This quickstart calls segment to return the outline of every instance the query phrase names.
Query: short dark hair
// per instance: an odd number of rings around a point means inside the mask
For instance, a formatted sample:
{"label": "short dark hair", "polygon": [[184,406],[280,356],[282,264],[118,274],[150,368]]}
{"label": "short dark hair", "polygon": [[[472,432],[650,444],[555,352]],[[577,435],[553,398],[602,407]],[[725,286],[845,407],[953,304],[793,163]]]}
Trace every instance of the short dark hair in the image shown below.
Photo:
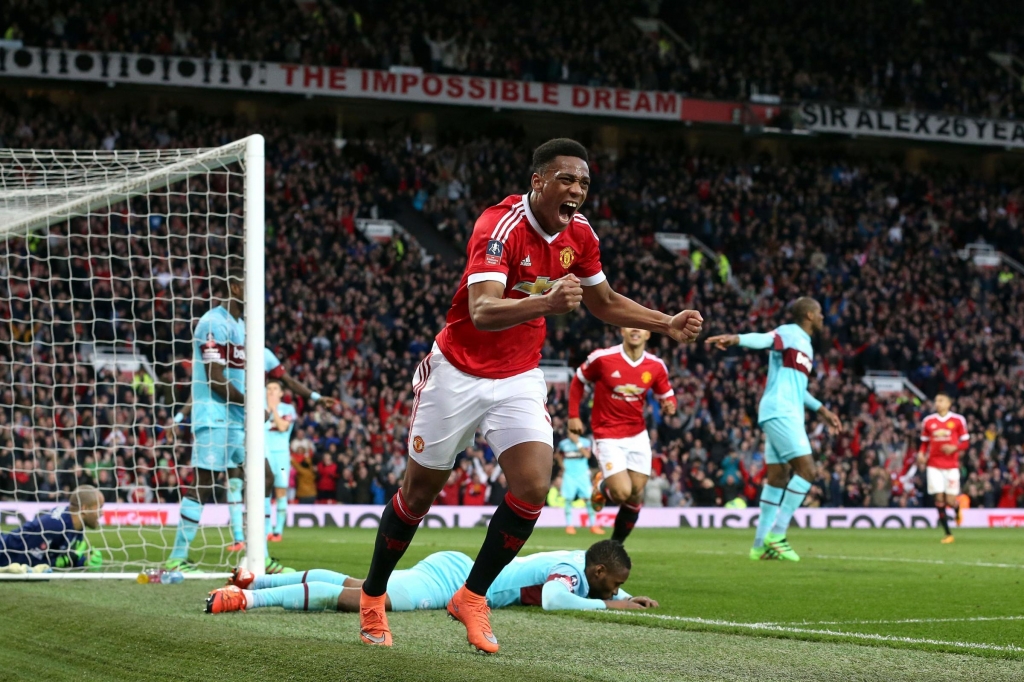
{"label": "short dark hair", "polygon": [[610,539],[597,542],[586,551],[585,560],[586,566],[602,565],[612,570],[620,569],[631,570],[631,560],[622,543]]}
{"label": "short dark hair", "polygon": [[278,384],[283,390],[284,386],[284,383],[282,379],[277,377],[271,377],[266,380],[266,385],[269,386],[269,384],[274,383]]}
{"label": "short dark hair", "polygon": [[944,391],[939,391],[935,396],[933,400],[933,401],[937,399],[938,397],[943,396],[947,398],[948,400],[952,401],[952,396],[948,393]]}
{"label": "short dark hair", "polygon": [[797,299],[790,304],[790,314],[791,318],[794,322],[799,323],[806,319],[807,314],[813,311],[819,304],[813,297],[802,297]]}
{"label": "short dark hair", "polygon": [[567,138],[556,138],[543,143],[534,150],[532,161],[532,171],[541,174],[556,157],[560,156],[577,157],[589,163],[588,151],[580,142]]}

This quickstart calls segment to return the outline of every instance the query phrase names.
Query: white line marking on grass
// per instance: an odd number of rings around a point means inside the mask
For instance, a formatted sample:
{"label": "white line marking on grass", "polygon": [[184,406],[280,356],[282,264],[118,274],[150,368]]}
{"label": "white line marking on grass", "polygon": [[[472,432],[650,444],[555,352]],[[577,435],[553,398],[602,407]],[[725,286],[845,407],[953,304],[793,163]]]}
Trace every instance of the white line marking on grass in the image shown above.
{"label": "white line marking on grass", "polygon": [[[813,559],[856,561],[910,563],[978,567],[1024,569],[1024,565],[1003,563],[985,562],[969,562],[934,559],[921,559],[897,557],[877,557],[834,555],[805,554],[803,558]],[[746,556],[746,552],[733,552],[709,550],[694,550],[693,554],[713,555]]]}
{"label": "white line marking on grass", "polygon": [[974,567],[982,567],[1024,569],[1024,565],[988,562],[970,562],[954,561],[935,559],[919,559],[895,557],[862,557],[839,555],[807,555],[808,557],[821,559],[832,560],[871,561],[886,562],[913,563],[941,565],[958,565]]}
{"label": "white line marking on grass", "polygon": [[937,645],[965,649],[1001,651],[1019,653],[1024,652],[1024,648],[1013,645],[1005,645],[928,639],[866,633],[845,632],[827,629],[806,629],[766,623],[746,623],[695,617],[687,617],[642,613],[630,611],[615,611],[615,615],[624,615],[715,626],[771,632],[781,632],[797,634],[814,634],[844,638],[858,639],[871,641]]}
{"label": "white line marking on grass", "polygon": [[764,625],[811,626],[826,625],[863,625],[886,624],[922,624],[956,622],[1012,621],[1024,620],[1024,615],[1016,615],[1014,616],[987,616],[952,618],[916,618],[892,620],[856,620],[834,621],[806,621],[784,622],[771,622],[757,623]]}

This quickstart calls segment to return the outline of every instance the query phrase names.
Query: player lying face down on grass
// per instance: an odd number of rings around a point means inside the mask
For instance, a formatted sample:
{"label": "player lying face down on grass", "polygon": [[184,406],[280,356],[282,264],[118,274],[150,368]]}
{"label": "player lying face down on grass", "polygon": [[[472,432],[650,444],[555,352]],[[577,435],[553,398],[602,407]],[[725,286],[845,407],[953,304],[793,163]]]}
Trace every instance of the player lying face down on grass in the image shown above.
{"label": "player lying face down on grass", "polygon": [[360,638],[366,644],[391,646],[392,638],[385,611],[389,577],[410,543],[419,524],[448,479],[458,453],[468,447],[478,429],[498,458],[510,489],[490,520],[485,541],[464,584],[449,601],[448,612],[466,626],[468,642],[480,651],[493,654],[500,648],[489,624],[486,594],[499,573],[518,553],[531,534],[550,487],[553,459],[553,433],[546,405],[547,388],[539,363],[546,332],[546,316],[573,313],[581,304],[607,324],[649,330],[688,344],[699,336],[703,319],[697,311],[684,311],[673,316],[646,308],[612,290],[602,269],[598,236],[580,211],[591,185],[587,149],[571,139],[554,139],[535,149],[529,192],[512,196],[482,212],[467,246],[467,266],[455,294],[446,325],[413,376],[414,405],[409,430],[409,464],[400,490],[385,507],[361,599]]}
{"label": "player lying face down on grass", "polygon": [[[631,560],[622,545],[612,540],[593,544],[587,551],[560,551],[537,553],[515,559],[501,571],[486,595],[489,606],[495,608],[517,605],[540,606],[546,610],[642,609],[658,607],[657,602],[647,597],[632,597],[621,588],[630,574]],[[321,569],[292,574],[255,576],[245,569],[235,569],[229,586],[212,591],[207,601],[207,613],[216,613],[279,606],[289,610],[358,612],[363,581],[340,573]],[[444,609],[470,573],[473,561],[461,552],[444,551],[432,554],[409,569],[394,571],[389,580],[386,607],[389,611]]]}
{"label": "player lying face down on grass", "polygon": [[19,573],[51,567],[58,568],[97,568],[102,565],[102,553],[98,550],[90,549],[84,538],[84,528],[98,529],[104,498],[96,487],[85,485],[72,492],[67,506],[57,508],[23,524],[18,528],[0,537],[0,572]]}

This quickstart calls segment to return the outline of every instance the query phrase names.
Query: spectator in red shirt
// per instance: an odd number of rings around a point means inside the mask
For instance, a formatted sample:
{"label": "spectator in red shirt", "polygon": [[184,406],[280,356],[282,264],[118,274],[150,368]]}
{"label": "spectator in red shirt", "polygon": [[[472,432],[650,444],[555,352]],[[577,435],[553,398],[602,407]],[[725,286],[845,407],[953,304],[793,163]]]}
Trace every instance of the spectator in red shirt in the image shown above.
{"label": "spectator in red shirt", "polygon": [[460,496],[461,484],[461,470],[457,468],[452,471],[446,484],[438,496],[436,504],[445,505],[458,505]]}
{"label": "spectator in red shirt", "polygon": [[337,466],[334,462],[331,454],[325,454],[322,461],[317,467],[317,499],[319,503],[332,503],[334,499],[337,481],[339,477]]}
{"label": "spectator in red shirt", "polygon": [[468,506],[481,506],[485,504],[486,498],[487,486],[474,479],[469,479],[468,483],[464,484],[462,498],[462,504]]}

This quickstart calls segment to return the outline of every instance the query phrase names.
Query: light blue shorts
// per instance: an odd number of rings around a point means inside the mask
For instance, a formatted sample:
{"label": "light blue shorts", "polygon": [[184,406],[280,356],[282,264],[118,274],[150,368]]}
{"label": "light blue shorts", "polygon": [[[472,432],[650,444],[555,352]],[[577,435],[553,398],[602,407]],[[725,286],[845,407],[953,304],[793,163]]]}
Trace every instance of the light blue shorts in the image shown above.
{"label": "light blue shorts", "polygon": [[243,429],[220,427],[204,427],[194,430],[194,446],[192,462],[194,467],[213,471],[222,472],[232,467],[242,467],[245,460],[245,434]]}
{"label": "light blue shorts", "polygon": [[387,592],[393,611],[427,610],[445,608],[448,602],[465,582],[473,565],[473,560],[466,555],[456,551],[444,551],[430,555],[409,569],[394,571],[388,581]]}
{"label": "light blue shorts", "polygon": [[782,464],[798,457],[812,454],[812,450],[808,439],[803,421],[786,417],[775,417],[759,424],[766,437],[765,458],[766,464]]}
{"label": "light blue shorts", "polygon": [[560,492],[562,496],[568,503],[572,503],[575,499],[590,499],[592,492],[592,486],[589,467],[579,472],[574,472],[567,468],[563,475],[563,479]]}
{"label": "light blue shorts", "polygon": [[289,476],[291,464],[290,459],[290,452],[266,452],[266,459],[273,474],[273,486],[276,488],[287,489],[289,486]]}

